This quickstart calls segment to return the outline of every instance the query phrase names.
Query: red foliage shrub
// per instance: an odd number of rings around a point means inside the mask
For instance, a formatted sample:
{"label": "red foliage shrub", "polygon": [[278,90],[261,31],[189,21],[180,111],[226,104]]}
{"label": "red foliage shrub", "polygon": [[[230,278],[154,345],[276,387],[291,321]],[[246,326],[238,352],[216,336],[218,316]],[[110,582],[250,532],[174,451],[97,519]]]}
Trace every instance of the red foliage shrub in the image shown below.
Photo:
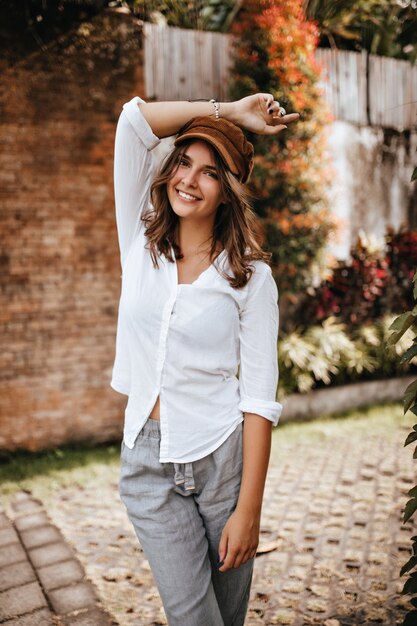
{"label": "red foliage shrub", "polygon": [[256,92],[271,93],[289,112],[296,111],[301,114],[301,120],[275,137],[250,136],[255,148],[256,159],[252,180],[254,193],[258,199],[254,208],[263,220],[267,247],[272,253],[272,267],[282,296],[286,291],[292,294],[303,293],[311,278],[311,268],[326,241],[333,224],[326,205],[325,192],[329,171],[326,154],[323,126],[331,119],[319,89],[320,69],[314,58],[319,33],[315,24],[306,19],[302,9],[303,0],[289,0],[283,3],[276,0],[244,0],[238,16],[234,23],[233,32],[238,37],[235,48],[234,81],[231,94],[234,99]]}
{"label": "red foliage shrub", "polygon": [[351,259],[348,263],[340,261],[333,271],[331,278],[325,281],[306,298],[295,314],[297,324],[308,326],[334,315],[351,326],[378,319],[386,313],[396,313],[412,308],[412,280],[417,262],[417,232],[402,228],[397,234],[390,228],[387,232],[385,240],[385,249],[371,252],[360,238],[351,252]]}

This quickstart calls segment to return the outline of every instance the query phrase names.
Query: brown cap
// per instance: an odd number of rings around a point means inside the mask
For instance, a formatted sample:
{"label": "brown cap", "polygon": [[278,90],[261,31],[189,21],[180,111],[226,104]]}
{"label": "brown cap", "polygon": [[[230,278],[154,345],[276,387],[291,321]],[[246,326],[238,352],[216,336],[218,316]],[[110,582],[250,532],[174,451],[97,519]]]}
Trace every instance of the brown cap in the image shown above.
{"label": "brown cap", "polygon": [[208,116],[199,116],[193,118],[180,129],[174,143],[176,146],[189,139],[200,139],[205,141],[212,145],[218,152],[232,173],[236,175],[241,182],[245,183],[248,179],[253,168],[254,149],[252,144],[246,140],[246,137],[240,128],[231,122],[223,118],[216,119]]}

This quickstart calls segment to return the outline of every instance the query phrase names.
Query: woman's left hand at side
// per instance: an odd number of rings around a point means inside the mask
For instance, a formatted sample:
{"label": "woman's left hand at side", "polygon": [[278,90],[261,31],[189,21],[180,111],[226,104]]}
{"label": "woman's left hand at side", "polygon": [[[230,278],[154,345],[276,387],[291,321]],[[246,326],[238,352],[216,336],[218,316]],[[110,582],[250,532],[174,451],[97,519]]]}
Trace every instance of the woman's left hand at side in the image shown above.
{"label": "woman's left hand at side", "polygon": [[219,561],[224,563],[219,569],[220,572],[225,572],[232,568],[237,568],[244,563],[255,556],[259,541],[260,523],[260,515],[238,509],[235,509],[225,525],[222,532],[218,550],[219,554]]}

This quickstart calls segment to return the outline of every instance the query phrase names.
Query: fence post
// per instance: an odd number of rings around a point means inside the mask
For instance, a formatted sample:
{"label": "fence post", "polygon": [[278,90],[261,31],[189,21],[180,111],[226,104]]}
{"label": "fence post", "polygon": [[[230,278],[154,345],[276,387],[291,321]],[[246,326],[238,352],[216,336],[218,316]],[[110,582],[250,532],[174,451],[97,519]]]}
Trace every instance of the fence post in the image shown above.
{"label": "fence post", "polygon": [[366,113],[367,125],[371,127],[371,112],[370,97],[371,99],[370,92],[370,53],[364,48],[361,52],[361,56],[365,58],[365,68],[366,68],[365,72],[366,78],[365,76],[366,84]]}

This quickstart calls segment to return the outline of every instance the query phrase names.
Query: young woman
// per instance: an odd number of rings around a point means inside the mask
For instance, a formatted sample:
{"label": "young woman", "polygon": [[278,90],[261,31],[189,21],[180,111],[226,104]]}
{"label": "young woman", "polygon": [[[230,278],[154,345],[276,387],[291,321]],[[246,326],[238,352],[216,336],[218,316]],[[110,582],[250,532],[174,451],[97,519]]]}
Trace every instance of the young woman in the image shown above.
{"label": "young woman", "polygon": [[[116,214],[122,272],[116,350],[111,387],[128,396],[121,453],[119,493],[152,570],[170,626],[240,626],[244,624],[258,540],[262,500],[270,452],[271,427],[277,424],[282,406],[276,402],[278,311],[278,292],[268,262],[270,255],[261,249],[255,236],[255,221],[245,186],[253,166],[253,146],[245,138],[242,128],[260,134],[276,135],[298,118],[298,114],[287,115],[272,95],[259,93],[231,103],[203,102],[169,102],[147,103],[137,96],[123,106],[116,130],[114,175]],[[174,146],[154,179],[152,149],[165,137],[176,135]]]}

